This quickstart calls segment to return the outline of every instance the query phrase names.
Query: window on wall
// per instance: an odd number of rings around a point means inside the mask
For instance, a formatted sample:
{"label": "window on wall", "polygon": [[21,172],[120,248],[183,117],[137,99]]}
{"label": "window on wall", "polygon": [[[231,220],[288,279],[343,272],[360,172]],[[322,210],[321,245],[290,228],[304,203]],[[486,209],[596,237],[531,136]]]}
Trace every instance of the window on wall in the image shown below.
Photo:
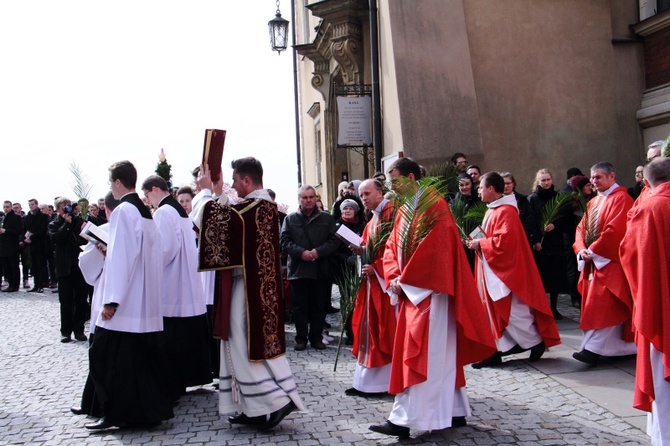
{"label": "window on wall", "polygon": [[317,125],[315,129],[315,145],[314,143],[315,151],[315,165],[316,173],[315,177],[317,186],[322,184],[322,163],[321,140],[321,132],[320,125]]}
{"label": "window on wall", "polygon": [[639,7],[640,21],[644,20],[657,14],[670,10],[670,0],[639,0]]}

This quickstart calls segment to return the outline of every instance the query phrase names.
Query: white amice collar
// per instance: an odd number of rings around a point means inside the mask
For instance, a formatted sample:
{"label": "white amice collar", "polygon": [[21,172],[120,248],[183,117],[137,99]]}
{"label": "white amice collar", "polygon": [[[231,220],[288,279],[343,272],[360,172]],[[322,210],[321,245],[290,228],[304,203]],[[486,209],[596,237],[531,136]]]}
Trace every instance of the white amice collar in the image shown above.
{"label": "white amice collar", "polygon": [[598,192],[598,195],[606,197],[608,197],[613,191],[614,190],[620,186],[615,182],[610,188],[605,191],[601,192]]}
{"label": "white amice collar", "polygon": [[490,209],[496,208],[504,205],[508,205],[512,206],[518,210],[518,206],[517,203],[516,198],[514,194],[504,195],[500,198],[486,205]]}

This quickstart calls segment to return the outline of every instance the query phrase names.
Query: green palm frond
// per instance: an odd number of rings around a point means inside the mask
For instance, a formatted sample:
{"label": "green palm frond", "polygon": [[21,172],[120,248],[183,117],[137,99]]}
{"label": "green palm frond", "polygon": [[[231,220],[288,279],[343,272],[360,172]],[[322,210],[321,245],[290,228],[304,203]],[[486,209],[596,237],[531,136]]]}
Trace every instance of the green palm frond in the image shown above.
{"label": "green palm frond", "polygon": [[458,177],[459,171],[449,162],[446,162],[437,164],[426,166],[427,177],[431,177],[438,178],[445,183],[445,195],[454,196],[458,191]]}
{"label": "green palm frond", "polygon": [[335,280],[340,292],[340,310],[342,318],[342,328],[338,345],[334,366],[334,371],[336,371],[339,356],[343,342],[344,328],[345,324],[353,310],[357,293],[363,281],[363,277],[359,271],[359,266],[358,262],[352,264],[349,262],[344,262],[342,269],[342,275]]}
{"label": "green palm frond", "polygon": [[420,243],[443,215],[435,212],[429,212],[430,208],[439,200],[443,200],[447,187],[446,182],[439,178],[433,177],[428,177],[415,182],[404,177],[399,177],[393,181],[397,181],[396,186],[398,209],[402,217],[398,223],[402,226],[398,229],[400,249],[404,259],[409,259]]}
{"label": "green palm frond", "polygon": [[662,148],[662,156],[665,157],[670,157],[670,135],[668,135]]}
{"label": "green palm frond", "polygon": [[542,210],[542,219],[540,228],[544,237],[545,232],[545,228],[550,224],[553,223],[564,214],[566,209],[571,208],[574,198],[573,193],[567,192],[569,193],[559,193],[546,203]]}
{"label": "green palm frond", "polygon": [[465,240],[468,239],[470,233],[478,226],[482,224],[484,216],[488,208],[487,208],[486,203],[480,202],[470,206],[463,200],[458,198],[451,201],[449,205],[453,216],[460,233],[461,239]]}
{"label": "green palm frond", "polygon": [[388,221],[381,221],[377,226],[375,233],[369,237],[365,246],[366,250],[364,255],[363,264],[370,264],[376,257],[379,251],[383,249],[394,225],[394,213]]}

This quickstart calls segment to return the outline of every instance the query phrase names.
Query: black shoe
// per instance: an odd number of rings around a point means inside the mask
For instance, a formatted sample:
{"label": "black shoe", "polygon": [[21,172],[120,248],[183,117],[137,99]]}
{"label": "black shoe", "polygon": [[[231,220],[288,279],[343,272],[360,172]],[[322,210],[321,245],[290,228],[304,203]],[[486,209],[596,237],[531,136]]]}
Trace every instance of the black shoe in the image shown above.
{"label": "black shoe", "polygon": [[3,290],[1,291],[3,292],[17,292],[19,291],[18,287],[9,287]]}
{"label": "black shoe", "polygon": [[312,342],[310,343],[312,347],[313,348],[319,350],[323,350],[327,348],[325,344],[321,341],[316,341],[318,342]]}
{"label": "black shoe", "polygon": [[600,355],[584,349],[579,352],[573,353],[573,358],[592,366],[596,366],[600,358]]}
{"label": "black shoe", "polygon": [[345,345],[348,346],[352,346],[354,342],[353,337],[346,337],[345,340]]}
{"label": "black shoe", "polygon": [[295,351],[304,351],[306,348],[306,343],[304,342],[297,342],[294,348]]}
{"label": "black shoe", "polygon": [[563,315],[560,314],[557,309],[552,309],[552,314],[555,320],[561,320],[563,319]]}
{"label": "black shoe", "polygon": [[507,356],[509,355],[521,353],[525,351],[525,349],[521,348],[517,343],[513,348],[505,352],[503,352],[502,351],[501,356]]}
{"label": "black shoe", "polygon": [[76,406],[74,406],[70,408],[70,410],[71,412],[76,415],[85,415],[86,413],[86,411],[80,407]]}
{"label": "black shoe", "polygon": [[68,343],[72,341],[72,340],[70,336],[63,336],[60,341],[62,343]]}
{"label": "black shoe", "polygon": [[264,416],[248,417],[246,414],[242,413],[241,414],[233,416],[228,417],[228,422],[232,424],[253,425],[263,425],[266,421],[266,417]]}
{"label": "black shoe", "polygon": [[327,322],[324,322],[324,328],[327,329],[332,328],[332,325]]}
{"label": "black shoe", "polygon": [[502,355],[500,352],[496,352],[490,357],[482,361],[477,362],[471,365],[475,369],[480,369],[486,367],[492,367],[497,366],[502,364]]}
{"label": "black shoe", "polygon": [[104,417],[104,416],[94,423],[90,423],[85,425],[86,428],[92,430],[102,430],[114,427],[125,427],[127,424],[123,423],[114,422]]}
{"label": "black shoe", "polygon": [[386,435],[399,437],[397,438],[401,439],[405,439],[409,438],[410,434],[410,430],[408,427],[404,427],[396,425],[389,421],[387,421],[383,424],[377,425],[371,425],[368,430]]}
{"label": "black shoe", "polygon": [[345,395],[352,396],[361,396],[365,395],[365,393],[354,388],[354,387],[350,387],[352,388],[349,388],[344,391]]}
{"label": "black shoe", "polygon": [[543,341],[538,344],[534,346],[530,349],[530,354],[529,358],[530,362],[534,362],[540,359],[543,355],[546,349],[544,342]]}
{"label": "black shoe", "polygon": [[74,337],[77,341],[81,341],[82,342],[87,341],[88,338],[87,337],[84,333],[79,333],[81,334],[75,334]]}
{"label": "black shoe", "polygon": [[41,288],[33,287],[32,289],[28,290],[28,292],[33,293],[43,293],[43,288]]}
{"label": "black shoe", "polygon": [[576,308],[581,308],[581,297],[577,295],[573,295],[572,297],[571,295],[571,305]]}
{"label": "black shoe", "polygon": [[326,313],[329,314],[335,314],[340,312],[340,309],[332,306],[330,306],[330,307],[326,309]]}
{"label": "black shoe", "polygon": [[465,416],[461,416],[457,417],[452,417],[451,428],[455,428],[468,426],[467,425],[467,421]]}
{"label": "black shoe", "polygon": [[348,396],[357,396],[365,398],[368,398],[381,396],[386,394],[386,392],[364,392],[359,390],[352,387],[347,389],[346,389],[344,393]]}
{"label": "black shoe", "polygon": [[265,431],[270,429],[276,426],[287,416],[292,412],[297,409],[296,405],[291,400],[288,404],[276,411],[271,413],[269,418],[266,423],[259,427],[259,431]]}

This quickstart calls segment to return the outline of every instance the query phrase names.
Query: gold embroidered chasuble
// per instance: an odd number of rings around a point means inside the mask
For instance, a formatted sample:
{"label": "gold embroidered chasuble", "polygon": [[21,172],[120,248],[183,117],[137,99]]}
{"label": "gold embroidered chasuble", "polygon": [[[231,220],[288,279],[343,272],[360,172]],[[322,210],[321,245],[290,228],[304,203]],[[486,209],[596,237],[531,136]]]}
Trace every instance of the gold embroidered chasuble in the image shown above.
{"label": "gold embroidered chasuble", "polygon": [[280,266],[278,212],[276,204],[264,199],[243,200],[236,205],[224,205],[211,201],[205,205],[199,241],[199,267],[200,271],[217,270],[214,306],[213,335],[224,340],[228,339],[230,317],[240,317],[230,313],[233,273],[234,268],[242,268],[247,314],[247,347],[250,361],[260,361],[274,358],[285,353],[284,306],[281,289],[282,283]]}

